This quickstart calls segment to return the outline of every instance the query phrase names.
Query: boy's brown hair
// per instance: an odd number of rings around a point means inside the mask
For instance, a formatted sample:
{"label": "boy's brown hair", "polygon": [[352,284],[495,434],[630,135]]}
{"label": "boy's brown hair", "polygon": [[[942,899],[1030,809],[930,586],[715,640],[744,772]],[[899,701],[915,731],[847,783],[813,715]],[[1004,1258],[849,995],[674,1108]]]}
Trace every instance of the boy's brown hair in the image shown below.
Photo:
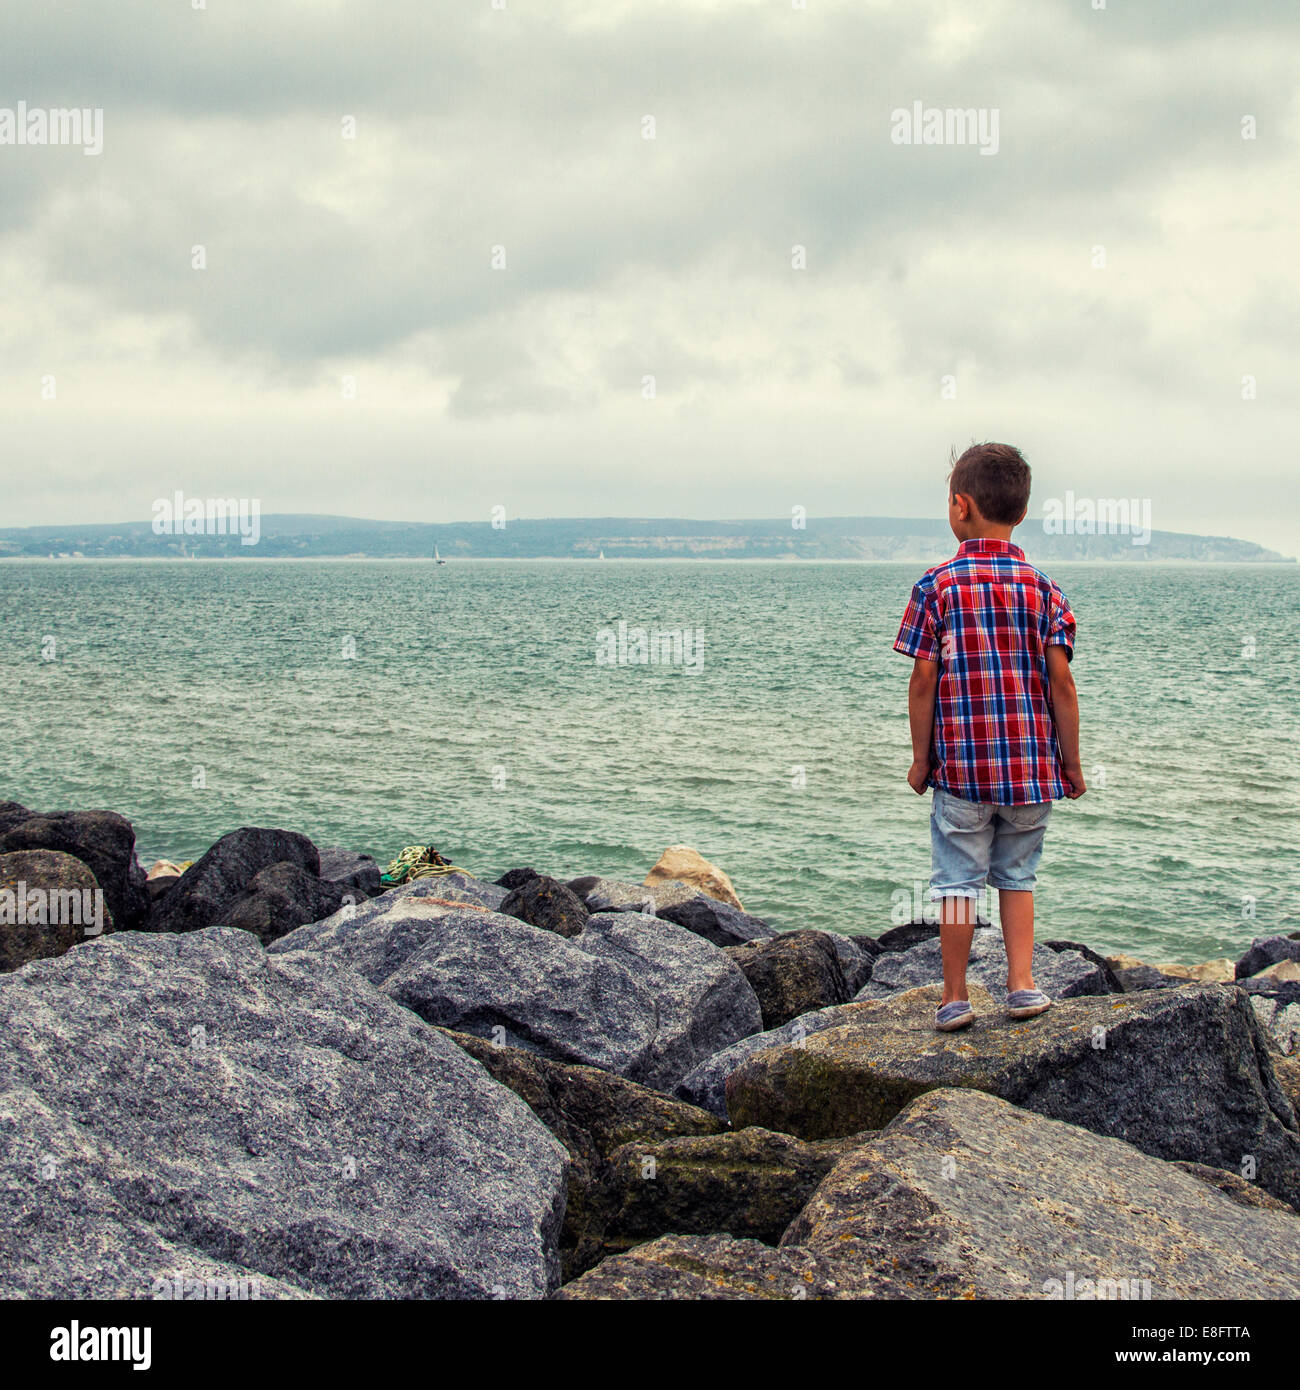
{"label": "boy's brown hair", "polygon": [[1021,520],[1027,509],[1031,486],[1031,470],[1017,447],[1001,443],[987,442],[973,445],[953,460],[948,482],[950,497],[961,494],[970,495],[984,520],[1012,526]]}

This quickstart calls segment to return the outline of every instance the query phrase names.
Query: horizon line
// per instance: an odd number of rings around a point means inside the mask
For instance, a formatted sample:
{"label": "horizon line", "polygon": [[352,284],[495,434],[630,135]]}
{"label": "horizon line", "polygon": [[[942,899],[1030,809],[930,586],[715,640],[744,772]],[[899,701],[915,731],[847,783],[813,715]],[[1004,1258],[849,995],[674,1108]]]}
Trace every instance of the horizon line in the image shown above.
{"label": "horizon line", "polygon": [[[508,525],[572,522],[616,522],[621,521],[737,525],[790,520],[784,515],[727,517],[715,516],[671,516],[629,513],[595,515],[576,514],[543,516],[522,516],[511,518]],[[473,519],[433,520],[355,516],[347,513],[286,511],[262,512],[259,505],[258,515],[263,521],[287,518],[349,522],[387,526],[480,526],[496,530],[491,520]],[[152,526],[153,517],[138,517],[114,521],[38,522],[15,526],[0,526],[0,533],[61,528],[110,528],[116,526]],[[920,522],[934,526],[944,526],[944,518],[864,513],[807,513],[805,522],[826,521]],[[1262,542],[1220,532],[1175,531],[1152,527],[1151,534],[1199,539],[1225,540],[1271,548]],[[1046,520],[1042,517],[1027,517],[1017,527],[1031,527],[1031,522]],[[1107,531],[1065,533],[1104,536]],[[231,499],[205,498],[194,499],[205,502]]]}

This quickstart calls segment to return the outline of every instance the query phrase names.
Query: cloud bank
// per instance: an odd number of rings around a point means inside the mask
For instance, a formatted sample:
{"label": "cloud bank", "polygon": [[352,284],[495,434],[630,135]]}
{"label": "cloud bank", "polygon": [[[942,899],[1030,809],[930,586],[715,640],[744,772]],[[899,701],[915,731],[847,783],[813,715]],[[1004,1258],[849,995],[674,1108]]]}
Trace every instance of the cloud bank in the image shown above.
{"label": "cloud bank", "polygon": [[[1300,10],[1292,4],[1037,0],[1036,5],[758,0],[548,0],[207,2],[204,8],[82,1],[8,11],[0,22],[0,105],[103,110],[103,150],[0,145],[0,396],[6,525],[139,518],[171,493],[258,497],[263,509],[429,520],[616,514],[724,516],[939,513],[948,447],[991,436],[1019,442],[1035,467],[1037,496],[1149,497],[1157,528],[1235,534],[1296,554],[1297,510],[1291,457],[1300,294],[1293,250]],[[895,113],[915,106],[996,114],[997,147],[895,142]]]}

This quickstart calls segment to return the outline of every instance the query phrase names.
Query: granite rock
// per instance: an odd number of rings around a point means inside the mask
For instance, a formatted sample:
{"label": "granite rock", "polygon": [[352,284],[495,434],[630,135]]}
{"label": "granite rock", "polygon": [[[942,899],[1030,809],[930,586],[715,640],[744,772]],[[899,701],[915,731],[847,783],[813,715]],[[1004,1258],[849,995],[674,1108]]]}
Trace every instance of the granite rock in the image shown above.
{"label": "granite rock", "polygon": [[606,1185],[613,1198],[613,1210],[605,1227],[604,1248],[615,1254],[664,1234],[726,1234],[776,1244],[840,1155],[841,1147],[834,1143],[810,1144],[790,1136],[752,1127],[728,1133],[630,1142],[611,1153]]}
{"label": "granite rock", "polygon": [[796,931],[726,949],[726,953],[744,974],[758,998],[762,1012],[762,1027],[769,1030],[780,1026],[805,1013],[845,1003],[852,997],[840,961],[840,951],[832,934],[816,931]]}
{"label": "granite rock", "polygon": [[336,847],[328,847],[319,849],[319,876],[323,882],[330,883],[343,890],[350,890],[367,898],[375,896],[382,890],[380,866],[373,856]]}
{"label": "granite rock", "polygon": [[478,906],[407,895],[389,904],[389,893],[290,934],[274,944],[274,952],[310,951],[343,961],[428,1023],[534,1051],[556,1060],[595,1065],[643,1080],[654,1068],[659,1007],[652,986],[634,977],[621,963],[593,956],[576,941]]}
{"label": "granite rock", "polygon": [[92,871],[83,861],[65,852],[46,850],[28,850],[0,854],[0,971],[11,971],[31,960],[59,956],[85,939],[113,930],[113,921]]}
{"label": "granite rock", "polygon": [[93,874],[118,930],[135,930],[145,925],[151,904],[145,886],[145,872],[136,857],[134,828],[124,816],[103,810],[32,813],[20,819],[23,808],[16,803],[4,803],[10,809],[1,825],[8,823],[0,837],[0,854],[29,850],[50,850],[69,854],[83,862]]}
{"label": "granite rock", "polygon": [[919,1096],[880,1135],[848,1151],[787,1230],[781,1245],[824,1257],[841,1275],[842,1286],[870,1296],[885,1269],[887,1290],[912,1297],[1048,1299],[1097,1295],[1161,1299],[1292,1299],[1300,1295],[1300,1219],[1293,1210],[1246,1207],[1200,1177],[1139,1151],[1127,1143],[1024,1110],[980,1091],[944,1089]]}
{"label": "granite rock", "polygon": [[248,932],[219,927],[183,934],[117,933],[0,978],[0,1066],[8,1087],[0,1118],[0,1297],[150,1298],[157,1278],[230,1274],[265,1280],[273,1291],[333,1298],[543,1298],[556,1287],[567,1155],[529,1108],[465,1053],[341,965],[304,952],[272,958]]}
{"label": "granite rock", "polygon": [[[858,999],[886,998],[905,991],[943,981],[940,941],[937,934],[903,949],[888,952],[875,959],[870,980],[857,994]],[[1035,983],[1054,999],[1110,993],[1104,970],[1073,951],[1055,951],[1037,942],[1032,956]],[[997,1002],[1005,999],[1006,957],[1000,932],[991,928],[979,928],[974,933],[967,971],[968,982],[985,987]]]}
{"label": "granite rock", "polygon": [[715,1116],[599,1068],[555,1062],[521,1049],[500,1046],[472,1035],[448,1031],[447,1036],[477,1059],[495,1079],[519,1095],[568,1151],[570,1162],[564,1224],[559,1238],[564,1280],[572,1279],[610,1253],[606,1230],[618,1207],[608,1159],[624,1146],[647,1145],[675,1137],[719,1134],[725,1126]]}
{"label": "granite rock", "polygon": [[720,950],[690,931],[663,919],[635,913],[593,914],[573,946],[617,968],[654,998],[657,1026],[651,1060],[626,1073],[654,1088],[670,1092],[680,1079],[703,1060],[763,1026],[759,1001],[743,974]]}
{"label": "granite rock", "polygon": [[1015,1024],[993,1008],[990,996],[977,986],[970,991],[977,1021],[959,1033],[939,1034],[932,1028],[939,987],[918,989],[859,1011],[847,1022],[809,1035],[799,1047],[785,1046],[753,1054],[727,1080],[727,1101],[733,1125],[757,1124],[812,1140],[881,1128],[916,1095],[941,1087],[966,1087],[994,1094],[1023,1108],[1121,1139],[1154,1156],[1236,1170],[1249,1157],[1261,1187],[1293,1205],[1300,1203],[1300,1139],[1297,1116],[1275,1075],[1270,1046],[1243,991],[1232,987],[1189,984],[1180,990],[1063,999],[1038,1018]]}
{"label": "granite rock", "polygon": [[837,1161],[781,1237],[779,1248],[731,1235],[673,1234],[606,1259],[560,1291],[560,1300],[689,1299],[1074,1299],[1295,1299],[1300,1293],[1300,1216],[1226,1173],[1202,1172],[1149,1156],[1122,1141],[1022,1109],[971,1089],[939,1089],[915,1097],[884,1130],[845,1142]]}
{"label": "granite rock", "polygon": [[1287,936],[1277,936],[1256,938],[1247,952],[1235,964],[1235,976],[1238,980],[1255,976],[1272,965],[1285,960],[1300,961],[1300,941]]}
{"label": "granite rock", "polygon": [[851,1003],[806,1013],[778,1028],[751,1034],[706,1058],[685,1075],[675,1087],[675,1095],[725,1119],[727,1115],[726,1080],[749,1056],[770,1048],[799,1044],[811,1034],[847,1021],[855,1011],[862,1009],[864,1005]]}
{"label": "granite rock", "polygon": [[665,880],[685,883],[698,890],[741,911],[743,907],[728,876],[691,847],[683,845],[668,846],[644,879],[644,884],[653,888]]}
{"label": "granite rock", "polygon": [[241,895],[222,913],[221,924],[252,932],[265,946],[298,927],[324,919],[340,909],[345,900],[365,901],[365,894],[358,889],[320,879],[294,862],[275,863],[258,872]]}
{"label": "granite rock", "polygon": [[536,875],[509,891],[498,911],[567,938],[579,936],[590,914],[582,900],[566,885],[546,876]]}
{"label": "granite rock", "polygon": [[308,838],[295,832],[245,826],[222,837],[180,877],[168,892],[154,903],[148,929],[163,932],[187,932],[222,923],[226,914],[249,889],[253,880],[262,870],[281,863],[292,863],[313,877],[319,877],[319,851]]}

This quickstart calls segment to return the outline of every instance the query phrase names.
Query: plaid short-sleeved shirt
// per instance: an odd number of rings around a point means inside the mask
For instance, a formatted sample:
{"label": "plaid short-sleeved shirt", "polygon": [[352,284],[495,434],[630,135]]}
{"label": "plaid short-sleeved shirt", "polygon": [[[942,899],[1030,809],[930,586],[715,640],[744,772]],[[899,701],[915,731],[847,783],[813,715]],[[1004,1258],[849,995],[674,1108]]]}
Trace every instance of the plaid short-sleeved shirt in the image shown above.
{"label": "plaid short-sleeved shirt", "polygon": [[966,800],[1012,805],[1060,799],[1066,795],[1050,695],[1046,655],[1049,645],[1063,645],[1072,659],[1076,623],[1063,592],[1049,577],[1026,562],[1022,549],[1007,541],[983,538],[961,542],[954,558],[928,571],[915,586],[893,648],[903,654],[939,662],[939,673],[932,740],[930,784]]}

